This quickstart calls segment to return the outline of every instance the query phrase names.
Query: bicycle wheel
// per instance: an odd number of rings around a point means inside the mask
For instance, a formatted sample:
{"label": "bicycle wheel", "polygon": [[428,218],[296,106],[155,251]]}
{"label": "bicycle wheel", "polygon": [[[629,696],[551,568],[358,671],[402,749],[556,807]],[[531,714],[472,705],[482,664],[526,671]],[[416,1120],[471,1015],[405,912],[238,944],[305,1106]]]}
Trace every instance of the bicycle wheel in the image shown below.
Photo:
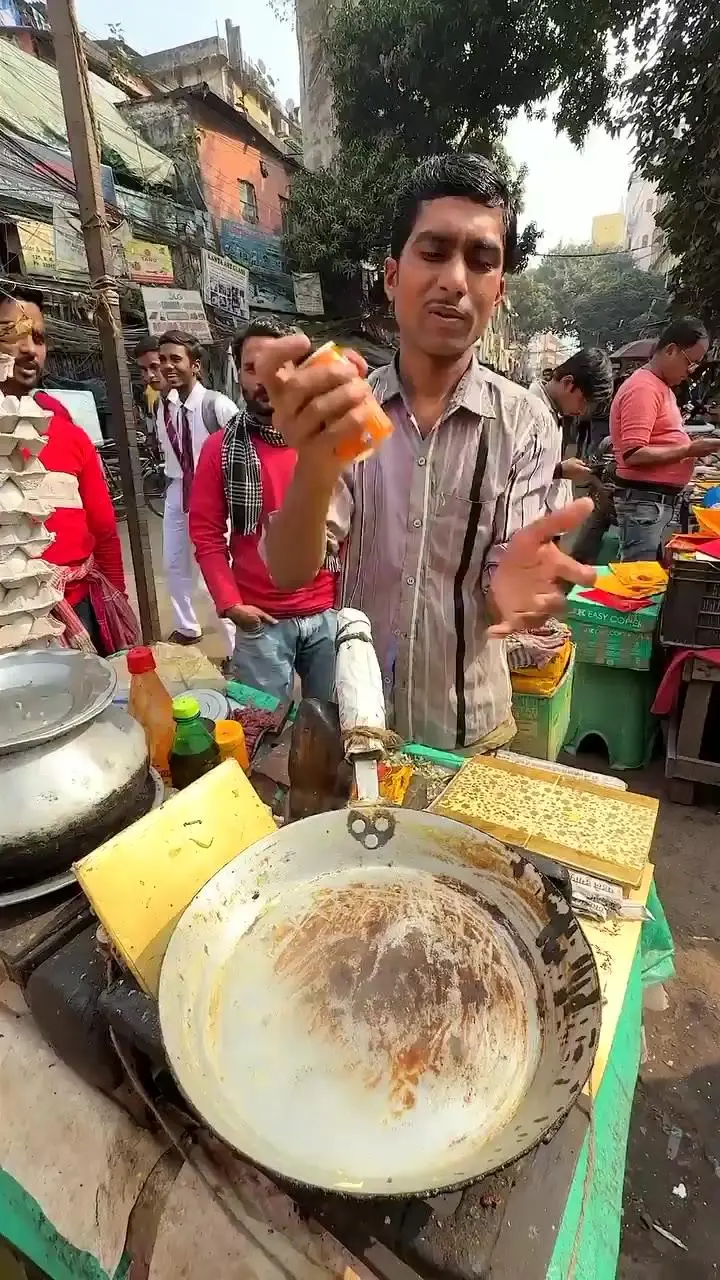
{"label": "bicycle wheel", "polygon": [[165,473],[162,467],[154,465],[143,474],[143,489],[146,505],[158,518],[164,515],[165,496],[167,484]]}

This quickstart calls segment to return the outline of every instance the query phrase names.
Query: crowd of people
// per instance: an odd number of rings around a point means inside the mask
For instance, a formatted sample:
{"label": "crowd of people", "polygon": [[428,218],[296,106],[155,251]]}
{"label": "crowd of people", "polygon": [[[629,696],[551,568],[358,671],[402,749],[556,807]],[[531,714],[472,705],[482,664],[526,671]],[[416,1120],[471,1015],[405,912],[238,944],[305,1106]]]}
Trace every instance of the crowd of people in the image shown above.
{"label": "crowd of people", "polygon": [[[333,363],[309,363],[309,338],[270,319],[252,321],[232,345],[244,407],[202,385],[202,351],[189,335],[174,330],[141,343],[134,355],[150,397],[168,479],[162,547],[177,644],[194,644],[202,633],[194,606],[198,588],[209,592],[226,637],[228,673],[282,698],[298,675],[305,695],[325,699],[333,695],[336,605],[343,602],[367,613],[399,735],[431,746],[469,752],[498,750],[515,734],[505,644],[508,634],[532,630],[559,610],[569,585],[594,581],[593,560],[609,522],[618,521],[622,559],[655,559],[677,495],[689,480],[695,460],[717,450],[717,441],[689,439],[673,389],[703,361],[709,342],[702,324],[685,318],[667,326],[649,363],[626,380],[614,396],[611,360],[601,349],[580,350],[528,390],[480,364],[475,347],[505,290],[518,248],[516,211],[504,180],[487,159],[449,154],[420,163],[398,200],[384,287],[397,324],[398,351],[388,365],[370,374],[355,352]],[[54,413],[41,462],[77,476],[83,508],[56,512],[49,524],[56,537],[48,556],[62,572],[66,600],[101,653],[118,647],[116,603],[127,599],[115,519],[96,451],[59,403],[39,390],[46,353],[42,298],[32,290],[18,288],[0,296],[0,324],[14,333],[14,370],[2,391],[34,395]],[[349,466],[341,457],[363,423],[373,395],[395,428],[381,448]],[[569,417],[601,422],[611,402],[605,438],[591,439],[589,459],[563,456],[563,425]],[[594,499],[573,500],[573,485],[586,486]]]}

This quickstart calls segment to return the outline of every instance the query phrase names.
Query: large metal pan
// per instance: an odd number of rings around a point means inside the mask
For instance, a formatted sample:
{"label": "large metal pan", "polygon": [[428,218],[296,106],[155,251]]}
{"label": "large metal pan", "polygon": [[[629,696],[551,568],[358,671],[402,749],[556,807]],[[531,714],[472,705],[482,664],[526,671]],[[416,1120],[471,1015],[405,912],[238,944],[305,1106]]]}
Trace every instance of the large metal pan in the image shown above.
{"label": "large metal pan", "polygon": [[254,845],[219,872],[186,908],[171,938],[161,971],[159,1001],[162,1032],[170,1063],[184,1095],[217,1134],[250,1160],[283,1177],[324,1189],[359,1196],[421,1195],[474,1181],[526,1153],[566,1114],[590,1073],[600,1028],[600,987],[591,951],[565,899],[526,860],[489,838],[438,815],[381,807],[321,814],[288,826]]}

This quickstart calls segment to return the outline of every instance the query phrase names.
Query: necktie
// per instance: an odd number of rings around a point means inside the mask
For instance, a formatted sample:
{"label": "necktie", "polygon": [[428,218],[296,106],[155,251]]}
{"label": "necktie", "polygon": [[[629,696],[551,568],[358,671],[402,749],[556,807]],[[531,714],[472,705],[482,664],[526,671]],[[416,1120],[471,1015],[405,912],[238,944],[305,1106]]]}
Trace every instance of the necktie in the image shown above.
{"label": "necktie", "polygon": [[181,465],[182,471],[182,489],[183,513],[189,512],[190,497],[194,475],[194,462],[191,424],[186,406],[182,405],[181,409],[182,423]]}
{"label": "necktie", "polygon": [[169,400],[164,400],[164,419],[169,441],[174,453],[181,468],[182,476],[182,507],[184,514],[189,511],[191,489],[194,476],[194,460],[192,442],[192,432],[188,413],[185,405],[180,405],[181,421],[181,437],[179,438],[177,428],[173,419]]}

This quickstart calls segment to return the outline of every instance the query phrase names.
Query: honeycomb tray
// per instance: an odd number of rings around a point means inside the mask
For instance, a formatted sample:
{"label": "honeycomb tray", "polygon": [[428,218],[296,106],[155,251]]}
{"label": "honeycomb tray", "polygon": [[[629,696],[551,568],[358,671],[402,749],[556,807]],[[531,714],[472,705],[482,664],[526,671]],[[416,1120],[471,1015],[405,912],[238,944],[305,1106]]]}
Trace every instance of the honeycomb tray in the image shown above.
{"label": "honeycomb tray", "polygon": [[639,888],[647,865],[658,811],[657,799],[618,791],[561,774],[551,777],[547,771],[488,757],[475,757],[462,767],[431,807],[432,811],[467,824],[508,843],[556,859],[578,869],[616,881],[627,888]]}

